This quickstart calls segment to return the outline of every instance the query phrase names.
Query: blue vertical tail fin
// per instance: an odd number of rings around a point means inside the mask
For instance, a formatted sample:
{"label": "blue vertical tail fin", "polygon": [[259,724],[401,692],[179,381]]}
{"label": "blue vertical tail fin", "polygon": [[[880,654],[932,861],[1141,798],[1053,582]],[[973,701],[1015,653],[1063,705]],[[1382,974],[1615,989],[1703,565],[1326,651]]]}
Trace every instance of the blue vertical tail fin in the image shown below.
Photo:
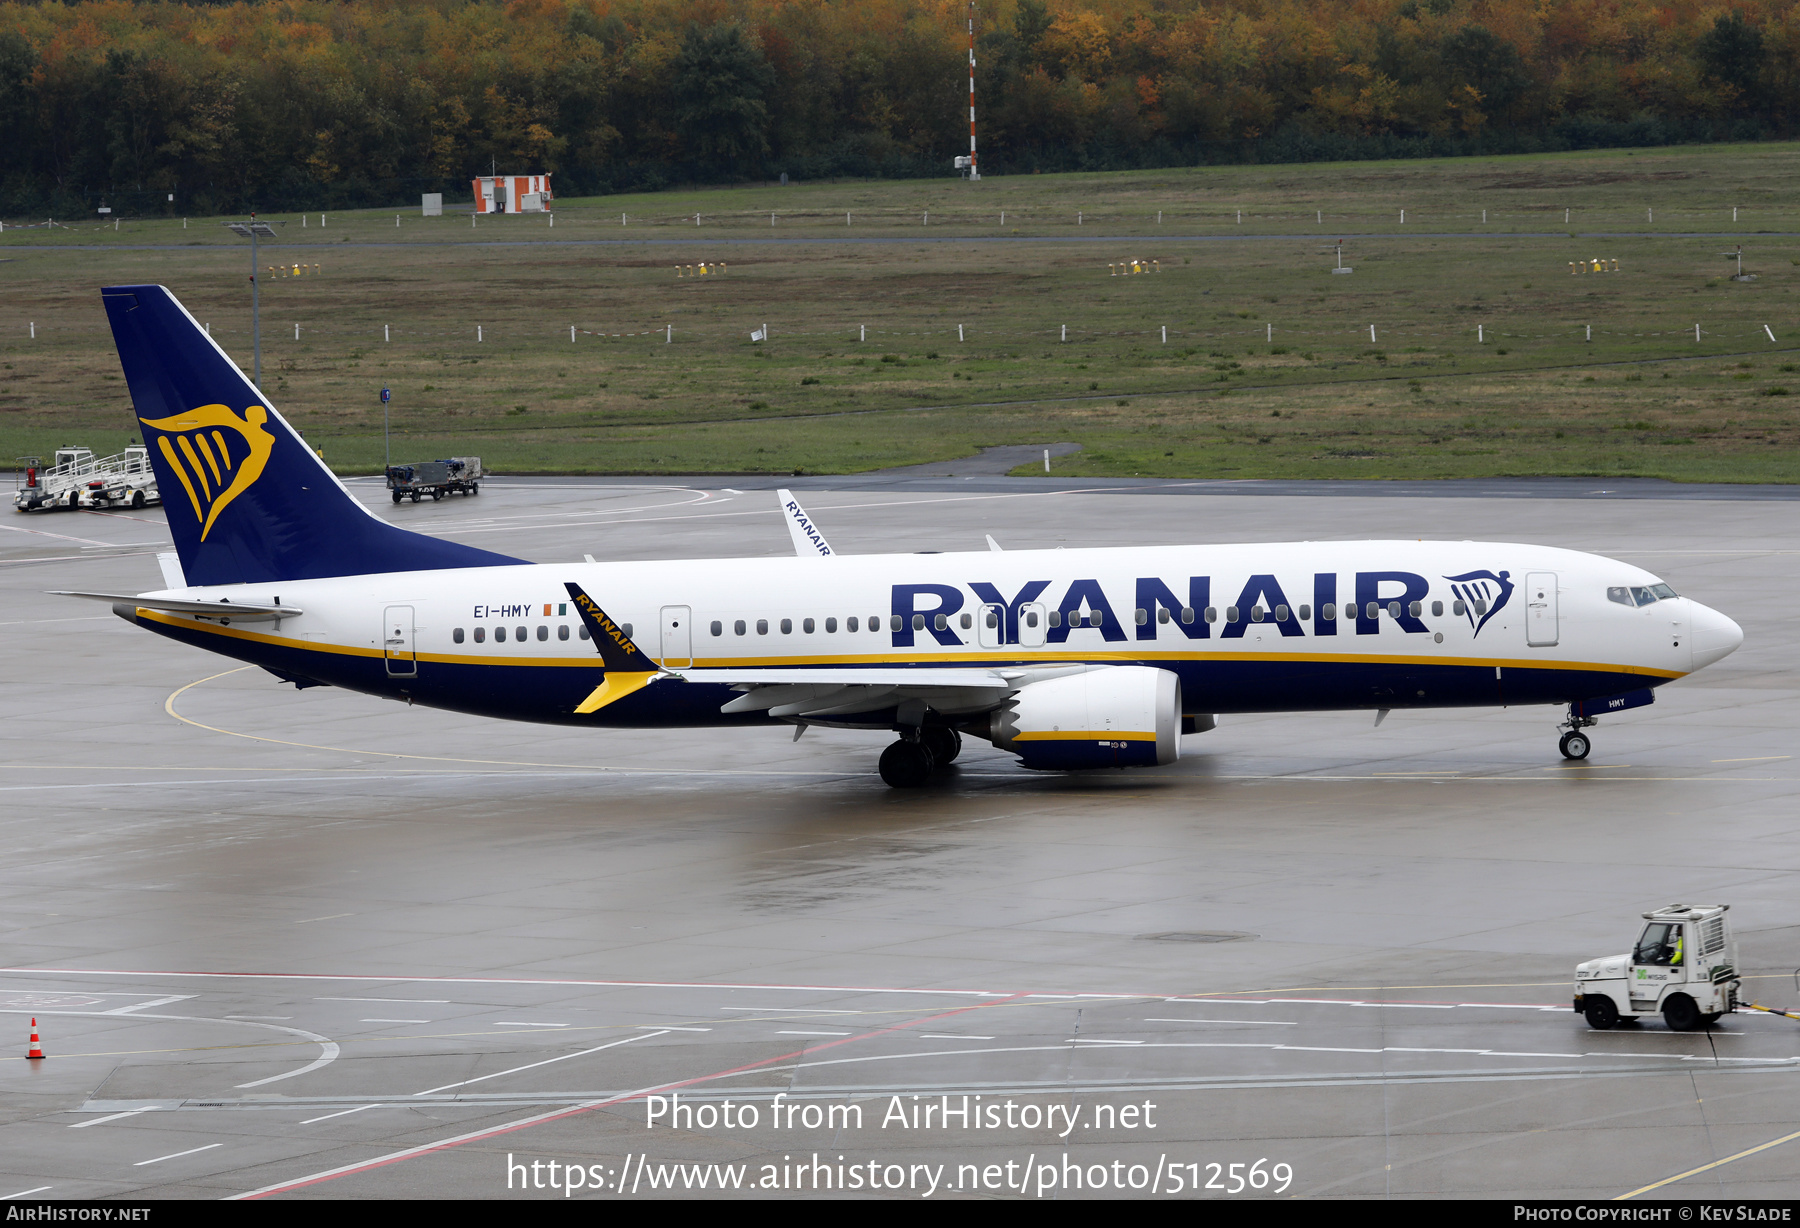
{"label": "blue vertical tail fin", "polygon": [[165,286],[141,285],[103,288],[103,300],[187,583],[196,586],[516,564],[521,560],[407,531],[385,523],[358,502]]}

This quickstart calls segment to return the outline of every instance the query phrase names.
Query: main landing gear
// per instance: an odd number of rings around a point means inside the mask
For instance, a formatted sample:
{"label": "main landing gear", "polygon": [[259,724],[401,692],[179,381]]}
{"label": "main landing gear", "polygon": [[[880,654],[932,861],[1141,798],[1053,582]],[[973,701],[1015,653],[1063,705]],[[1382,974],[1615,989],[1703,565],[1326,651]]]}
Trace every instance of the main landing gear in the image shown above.
{"label": "main landing gear", "polygon": [[1580,761],[1586,759],[1591,749],[1590,737],[1582,731],[1598,723],[1595,718],[1575,716],[1572,712],[1562,727],[1565,731],[1559,741],[1559,751],[1567,759]]}
{"label": "main landing gear", "polygon": [[901,739],[887,747],[880,757],[878,769],[884,782],[894,788],[915,788],[926,784],[934,773],[954,760],[960,752],[962,741],[960,733],[952,729],[932,726],[903,730]]}

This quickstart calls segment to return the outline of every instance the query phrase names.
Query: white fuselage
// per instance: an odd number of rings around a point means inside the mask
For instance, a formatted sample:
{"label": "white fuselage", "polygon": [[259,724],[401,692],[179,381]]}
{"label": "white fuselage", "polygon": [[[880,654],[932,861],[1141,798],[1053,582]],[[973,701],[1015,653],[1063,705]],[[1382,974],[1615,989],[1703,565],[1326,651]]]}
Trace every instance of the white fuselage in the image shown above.
{"label": "white fuselage", "polygon": [[[456,709],[521,719],[566,721],[600,666],[564,584],[576,582],[666,668],[846,669],[1079,663],[1151,665],[1178,673],[1190,712],[1399,708],[1571,702],[1653,687],[1700,668],[1735,648],[1742,634],[1730,619],[1684,597],[1651,598],[1646,605],[1609,599],[1609,590],[1646,591],[1660,582],[1639,568],[1595,555],[1545,546],[1478,542],[1364,541],[966,553],[543,564],[406,572],[145,594],[296,606],[297,616],[235,625],[139,609],[136,620],[165,634],[271,668],[277,673]],[[704,724],[730,721],[716,711],[732,694],[668,681],[647,689],[641,703],[595,715],[595,723]]]}

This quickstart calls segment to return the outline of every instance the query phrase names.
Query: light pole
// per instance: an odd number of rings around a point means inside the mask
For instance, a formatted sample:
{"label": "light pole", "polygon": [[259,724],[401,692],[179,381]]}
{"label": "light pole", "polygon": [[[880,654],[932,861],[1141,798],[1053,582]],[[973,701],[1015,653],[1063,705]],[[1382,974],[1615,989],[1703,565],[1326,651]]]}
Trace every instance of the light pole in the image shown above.
{"label": "light pole", "polygon": [[253,213],[250,223],[226,223],[227,228],[240,237],[251,239],[251,280],[253,296],[254,383],[260,396],[261,390],[261,363],[258,258],[258,239],[267,237],[272,239],[277,236],[269,223],[256,220]]}

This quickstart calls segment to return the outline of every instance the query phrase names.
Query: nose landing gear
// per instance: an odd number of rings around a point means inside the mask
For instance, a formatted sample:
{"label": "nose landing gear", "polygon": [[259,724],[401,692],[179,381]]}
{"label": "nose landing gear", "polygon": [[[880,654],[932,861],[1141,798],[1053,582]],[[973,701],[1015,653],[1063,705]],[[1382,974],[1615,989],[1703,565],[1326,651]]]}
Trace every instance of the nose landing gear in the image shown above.
{"label": "nose landing gear", "polygon": [[1560,727],[1565,730],[1559,741],[1559,750],[1566,759],[1575,760],[1584,760],[1591,751],[1591,739],[1582,731],[1596,724],[1596,718],[1576,715],[1572,706],[1569,717]]}

